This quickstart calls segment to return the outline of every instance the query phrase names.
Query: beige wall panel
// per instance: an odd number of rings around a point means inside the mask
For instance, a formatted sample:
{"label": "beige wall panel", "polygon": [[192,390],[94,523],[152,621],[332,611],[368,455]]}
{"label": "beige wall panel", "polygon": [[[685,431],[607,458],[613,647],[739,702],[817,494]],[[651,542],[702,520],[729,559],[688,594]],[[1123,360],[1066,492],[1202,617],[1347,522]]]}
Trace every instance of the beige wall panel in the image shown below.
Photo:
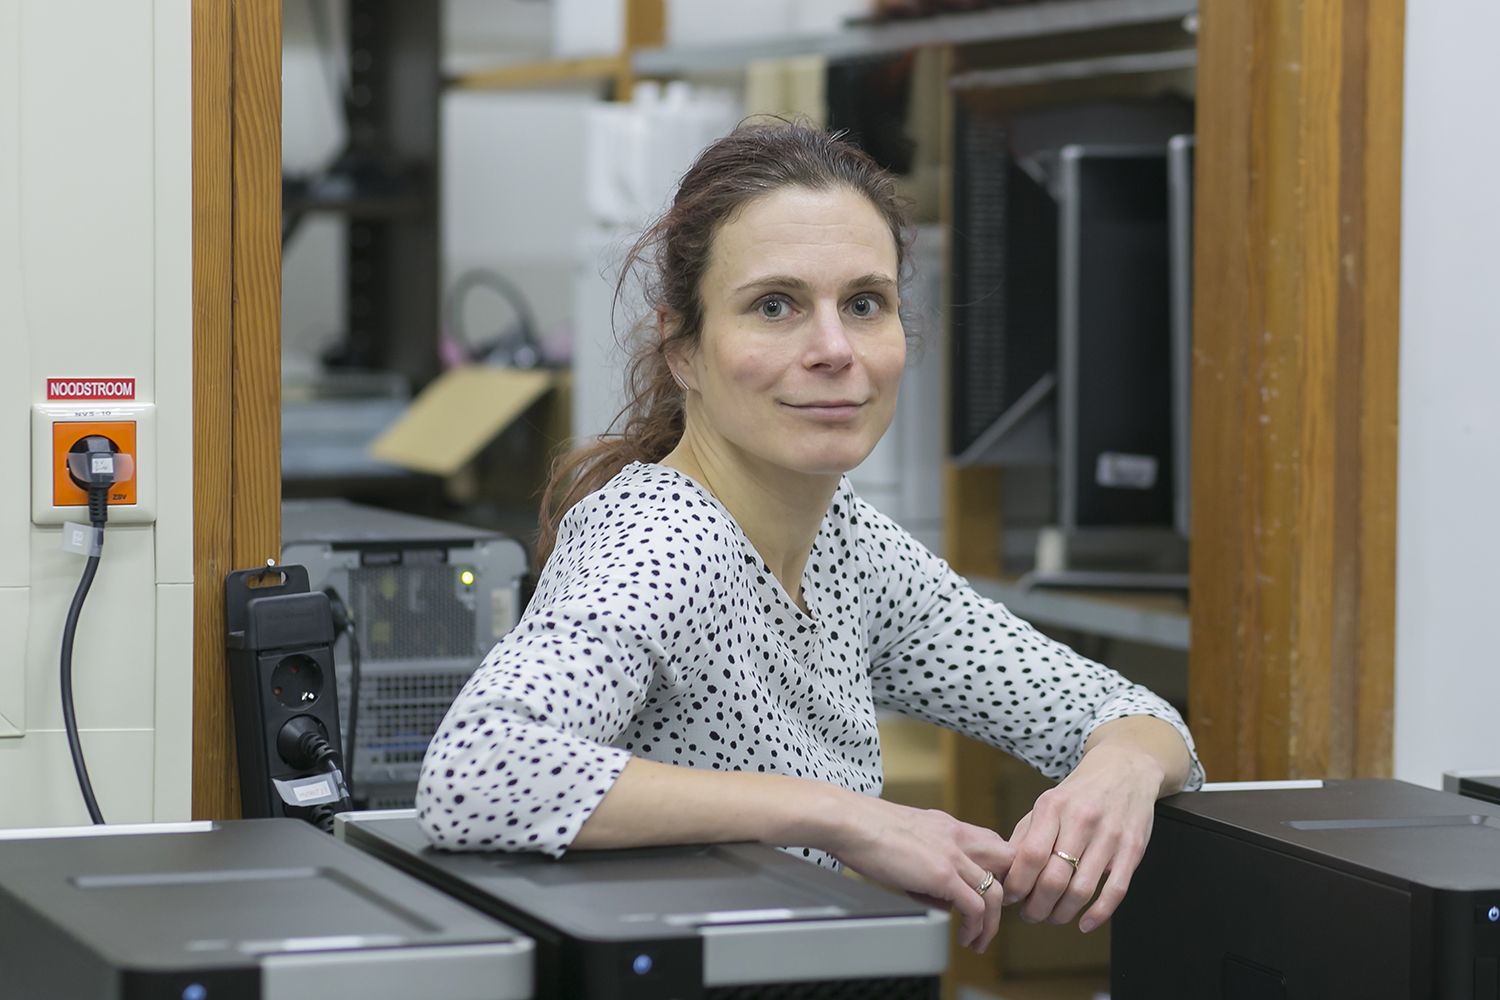
{"label": "beige wall panel", "polygon": [[[191,0],[156,0],[155,7],[155,303],[155,392],[158,437],[156,575],[157,583],[191,583],[193,576],[192,417],[192,253]],[[191,684],[191,649],[181,663],[183,684]],[[191,631],[190,619],[183,627]]]}
{"label": "beige wall panel", "polygon": [[[0,828],[87,824],[88,818],[72,767],[65,734],[61,731],[31,731],[21,740],[0,740]],[[151,730],[92,732],[85,726],[81,739],[98,803],[107,823],[139,823],[153,821],[151,788],[153,737]]]}
{"label": "beige wall panel", "polygon": [[[0,587],[19,587],[28,584],[27,543],[29,507],[26,472],[30,454],[28,409],[29,343],[21,265],[20,225],[21,13],[19,0],[0,0],[0,348],[4,355],[4,364],[0,364],[0,466],[18,471],[9,486],[0,490],[0,567]],[[0,652],[0,689],[6,684],[6,672],[20,663]]]}
{"label": "beige wall panel", "polygon": [[[101,563],[77,630],[73,662],[75,710],[81,729],[151,728],[154,724],[155,698],[156,613],[153,574],[153,532],[149,526],[120,526],[107,529]],[[60,529],[37,529],[32,536],[33,579],[27,649],[28,730],[63,728],[58,677],[61,638],[67,611],[85,563],[85,557],[60,550]]]}
{"label": "beige wall panel", "polygon": [[24,734],[0,742],[0,825],[44,825],[86,821],[62,727],[58,669],[63,622],[86,561],[60,550],[60,532],[31,524],[31,405],[44,397],[47,377],[119,377],[136,379],[136,401],[157,404],[157,426],[140,475],[162,495],[155,525],[110,524],[98,575],[83,612],[74,658],[77,715],[100,803],[110,821],[186,817],[190,784],[192,514],[192,235],[191,0],[0,0],[0,351],[0,461],[19,469],[18,488],[0,491],[0,625],[7,640],[0,655],[0,713],[22,725],[0,724],[0,734],[23,727]]}
{"label": "beige wall panel", "polygon": [[156,821],[184,821],[192,818],[192,708],[193,588],[191,583],[159,584],[156,588],[156,655],[155,712],[156,728],[152,818]]}
{"label": "beige wall panel", "polygon": [[22,5],[21,172],[22,179],[21,234],[31,339],[31,395],[40,397],[46,376],[134,376],[138,398],[150,399],[153,388],[154,242],[154,148],[153,11],[149,5],[111,0],[65,3],[31,0]]}
{"label": "beige wall panel", "polygon": [[25,587],[0,587],[0,738],[15,738],[24,735],[26,721],[26,680],[25,659],[30,590]]}

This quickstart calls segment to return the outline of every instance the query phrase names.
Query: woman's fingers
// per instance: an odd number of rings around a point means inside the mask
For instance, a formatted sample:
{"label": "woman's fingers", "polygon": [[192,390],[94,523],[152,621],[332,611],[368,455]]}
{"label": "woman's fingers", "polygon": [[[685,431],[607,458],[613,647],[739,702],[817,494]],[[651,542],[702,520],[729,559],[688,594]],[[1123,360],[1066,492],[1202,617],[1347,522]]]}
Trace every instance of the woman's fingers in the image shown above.
{"label": "woman's fingers", "polygon": [[1087,933],[1111,917],[1125,895],[1132,876],[1144,853],[1146,843],[1134,838],[1130,838],[1121,844],[1110,866],[1110,872],[1104,888],[1097,899],[1080,920],[1080,929]]}
{"label": "woman's fingers", "polygon": [[982,951],[984,945],[988,943],[988,938],[984,937],[987,911],[986,903],[976,890],[976,886],[982,883],[983,873],[976,875],[969,871],[962,875],[954,873],[955,884],[949,888],[954,908],[960,913],[961,923],[956,937],[960,946],[972,948],[977,951]]}
{"label": "woman's fingers", "polygon": [[1065,924],[1071,922],[1093,897],[1101,879],[1107,871],[1114,853],[1114,838],[1098,837],[1082,852],[1078,869],[1072,875],[1064,892],[1046,919],[1052,924]]}
{"label": "woman's fingers", "polygon": [[1051,853],[1059,831],[1058,816],[1051,810],[1040,812],[1034,810],[1030,818],[1025,834],[1012,842],[1015,858],[1004,880],[1004,898],[1007,903],[1029,898],[1051,858]]}
{"label": "woman's fingers", "polygon": [[986,909],[981,936],[975,943],[974,948],[978,953],[983,953],[998,932],[1002,914],[1003,892],[1001,876],[997,875],[990,887],[982,897]]}
{"label": "woman's fingers", "polygon": [[1076,874],[1071,865],[1059,857],[1052,856],[1037,879],[1031,892],[1022,904],[1021,913],[1024,920],[1034,923],[1046,920],[1054,910]]}

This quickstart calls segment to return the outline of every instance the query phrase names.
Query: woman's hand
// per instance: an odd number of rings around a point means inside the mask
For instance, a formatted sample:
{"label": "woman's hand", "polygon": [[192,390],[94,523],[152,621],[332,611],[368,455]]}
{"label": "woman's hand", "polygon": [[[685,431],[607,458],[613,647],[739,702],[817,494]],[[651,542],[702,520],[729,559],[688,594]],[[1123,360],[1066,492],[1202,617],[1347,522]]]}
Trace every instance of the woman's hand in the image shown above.
{"label": "woman's hand", "polygon": [[[1010,845],[996,832],[962,822],[941,811],[917,809],[849,792],[842,820],[826,849],[855,872],[900,888],[925,905],[957,909],[962,919],[957,934],[957,943],[982,953],[998,930],[1002,901],[1001,885],[1015,855]],[[995,880],[982,897],[977,890],[992,872]]]}
{"label": "woman's hand", "polygon": [[[1090,738],[1082,762],[1062,783],[1039,796],[1032,811],[1019,822],[1011,840],[1016,855],[1004,881],[1004,903],[1022,902],[1021,916],[1029,922],[1069,923],[1081,912],[1104,880],[1103,890],[1079,922],[1080,931],[1089,932],[1111,916],[1123,897],[1150,838],[1156,798],[1180,790],[1191,764],[1186,745],[1173,727],[1152,717],[1130,717],[1102,725]],[[1077,870],[1055,852],[1059,851],[1079,860]]]}
{"label": "woman's hand", "polygon": [[[965,824],[940,811],[909,808],[817,780],[749,772],[713,772],[632,758],[574,839],[572,848],[595,849],[752,840],[776,846],[814,847],[832,854],[857,872],[903,890],[927,905],[961,912],[958,942],[981,952],[998,930],[1003,882],[1014,855],[1010,845],[994,831]],[[977,890],[990,872],[996,878],[982,898]]]}

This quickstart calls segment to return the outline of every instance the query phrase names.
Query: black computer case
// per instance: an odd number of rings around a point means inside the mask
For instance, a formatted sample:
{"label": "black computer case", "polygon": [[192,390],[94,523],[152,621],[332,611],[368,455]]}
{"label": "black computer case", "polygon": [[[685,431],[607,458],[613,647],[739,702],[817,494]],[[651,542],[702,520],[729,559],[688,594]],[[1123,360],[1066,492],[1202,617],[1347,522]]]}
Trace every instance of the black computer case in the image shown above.
{"label": "black computer case", "polygon": [[1497,965],[1500,961],[1500,806],[1392,780],[1332,780],[1314,788],[1210,791],[1182,794],[1159,802],[1151,844],[1112,923],[1112,1000],[1199,998],[1206,1000],[1408,1000],[1497,1000]]}
{"label": "black computer case", "polygon": [[948,915],[872,885],[844,877],[773,848],[755,844],[696,845],[616,851],[571,851],[560,860],[534,854],[439,851],[431,847],[410,811],[343,814],[336,835],[387,862],[522,930],[537,941],[537,996],[567,1000],[936,1000],[948,950]]}

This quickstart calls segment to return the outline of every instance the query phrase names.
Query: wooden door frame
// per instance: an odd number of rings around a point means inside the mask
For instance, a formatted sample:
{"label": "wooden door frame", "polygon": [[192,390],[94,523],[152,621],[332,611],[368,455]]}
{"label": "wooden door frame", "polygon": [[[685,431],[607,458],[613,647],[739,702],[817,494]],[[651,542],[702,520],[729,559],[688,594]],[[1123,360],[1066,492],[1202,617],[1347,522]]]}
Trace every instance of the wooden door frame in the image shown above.
{"label": "wooden door frame", "polygon": [[192,0],[194,649],[192,814],[197,819],[232,818],[241,812],[226,665],[223,582],[228,571],[266,564],[280,552],[281,71],[282,0]]}
{"label": "wooden door frame", "polygon": [[1203,0],[1200,12],[1195,248],[1192,635],[1189,720],[1211,780],[1390,776],[1394,687],[1395,551],[1404,0]]}

